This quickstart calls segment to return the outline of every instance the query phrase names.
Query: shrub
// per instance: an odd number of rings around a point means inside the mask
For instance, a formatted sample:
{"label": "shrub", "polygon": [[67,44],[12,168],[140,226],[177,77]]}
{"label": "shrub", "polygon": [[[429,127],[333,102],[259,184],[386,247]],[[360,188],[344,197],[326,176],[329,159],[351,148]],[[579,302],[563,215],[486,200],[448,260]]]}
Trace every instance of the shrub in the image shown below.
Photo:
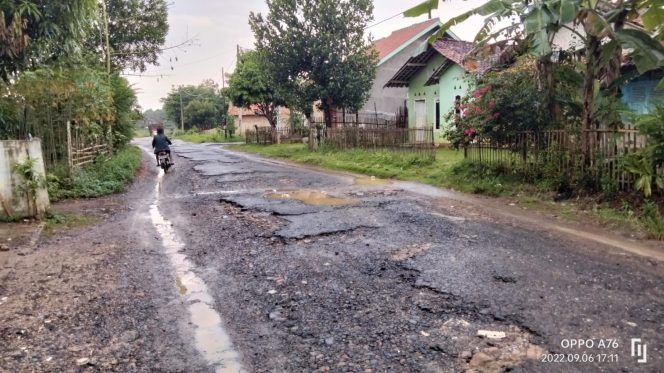
{"label": "shrub", "polygon": [[111,157],[99,157],[93,164],[75,171],[71,177],[64,177],[50,173],[47,179],[50,198],[54,201],[70,198],[93,198],[124,191],[126,187],[133,179],[140,165],[142,153],[140,149],[130,146],[119,151]]}

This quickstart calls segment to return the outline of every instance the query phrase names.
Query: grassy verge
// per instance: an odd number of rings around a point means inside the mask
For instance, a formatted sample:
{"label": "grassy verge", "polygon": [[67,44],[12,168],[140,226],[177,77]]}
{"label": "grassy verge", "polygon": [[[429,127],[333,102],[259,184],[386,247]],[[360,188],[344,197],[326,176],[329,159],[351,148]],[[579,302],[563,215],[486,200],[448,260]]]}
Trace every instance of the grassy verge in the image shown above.
{"label": "grassy verge", "polygon": [[98,219],[86,216],[73,214],[48,213],[45,220],[45,231],[47,234],[54,233],[59,230],[65,230],[89,225],[97,223]]}
{"label": "grassy verge", "polygon": [[657,205],[649,202],[641,203],[623,203],[620,207],[592,196],[559,202],[554,202],[557,180],[530,180],[522,174],[499,167],[483,166],[463,161],[463,152],[445,148],[438,149],[435,161],[424,160],[415,156],[387,151],[370,151],[359,149],[344,151],[325,149],[311,152],[304,144],[283,144],[270,146],[252,145],[239,145],[228,147],[234,150],[244,151],[337,170],[355,172],[376,177],[415,181],[468,193],[507,198],[513,203],[525,208],[544,212],[549,215],[567,220],[580,222],[590,220],[605,226],[653,239],[664,240],[664,219]]}
{"label": "grassy verge", "polygon": [[148,130],[146,129],[134,129],[133,134],[133,138],[139,138],[146,137],[150,137],[150,134]]}
{"label": "grassy verge", "polygon": [[170,135],[172,138],[194,143],[213,143],[236,142],[244,142],[246,138],[238,136],[234,136],[226,138],[223,133],[216,129],[212,130],[200,132],[194,131],[183,132],[177,131]]}
{"label": "grassy verge", "polygon": [[101,157],[94,163],[78,170],[70,178],[61,170],[49,175],[48,186],[49,195],[52,201],[70,198],[94,198],[124,191],[135,175],[140,166],[142,154],[140,149],[134,146],[129,146],[108,157]]}
{"label": "grassy verge", "polygon": [[413,155],[388,151],[369,151],[361,149],[356,149],[345,151],[339,151],[327,149],[311,152],[304,144],[283,144],[270,146],[252,145],[237,145],[228,148],[232,149],[251,152],[273,157],[291,160],[295,162],[319,166],[339,170],[356,172],[383,178],[393,178],[405,180],[414,180],[433,183],[433,181],[444,179],[443,175],[449,174],[450,167],[462,160],[464,154],[453,150],[441,148],[437,150],[436,160],[423,159]]}

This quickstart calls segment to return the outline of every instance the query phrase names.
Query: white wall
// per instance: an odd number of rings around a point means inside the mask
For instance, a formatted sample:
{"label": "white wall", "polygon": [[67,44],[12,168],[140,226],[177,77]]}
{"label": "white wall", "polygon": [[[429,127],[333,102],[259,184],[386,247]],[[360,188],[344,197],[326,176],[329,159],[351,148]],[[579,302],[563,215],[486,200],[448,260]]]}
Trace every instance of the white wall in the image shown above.
{"label": "white wall", "polygon": [[[35,214],[28,208],[28,202],[24,194],[17,191],[17,186],[22,185],[22,178],[11,171],[14,165],[23,163],[30,158],[34,161],[33,170],[45,180],[45,169],[42,155],[41,142],[38,138],[31,141],[16,140],[4,141],[0,141],[0,216],[7,218],[8,214],[16,218],[29,217]],[[38,215],[43,215],[49,207],[49,198],[45,183],[43,186],[38,189],[36,201]]]}

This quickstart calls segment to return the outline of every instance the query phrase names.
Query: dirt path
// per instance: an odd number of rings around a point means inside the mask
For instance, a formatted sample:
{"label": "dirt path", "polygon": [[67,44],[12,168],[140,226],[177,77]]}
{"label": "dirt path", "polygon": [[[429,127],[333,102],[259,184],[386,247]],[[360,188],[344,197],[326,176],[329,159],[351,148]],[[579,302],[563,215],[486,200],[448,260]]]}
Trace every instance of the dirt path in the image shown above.
{"label": "dirt path", "polygon": [[7,225],[7,233],[18,238],[3,242],[11,249],[0,253],[0,372],[42,371],[47,372],[94,371],[154,371],[185,372],[210,370],[186,338],[191,329],[187,324],[186,310],[175,286],[175,278],[147,213],[154,191],[156,172],[146,162],[137,183],[124,195],[89,201],[74,201],[55,205],[54,210],[62,213],[83,215],[97,223],[76,228],[44,233],[36,246],[28,247],[29,240],[21,239],[20,227]]}

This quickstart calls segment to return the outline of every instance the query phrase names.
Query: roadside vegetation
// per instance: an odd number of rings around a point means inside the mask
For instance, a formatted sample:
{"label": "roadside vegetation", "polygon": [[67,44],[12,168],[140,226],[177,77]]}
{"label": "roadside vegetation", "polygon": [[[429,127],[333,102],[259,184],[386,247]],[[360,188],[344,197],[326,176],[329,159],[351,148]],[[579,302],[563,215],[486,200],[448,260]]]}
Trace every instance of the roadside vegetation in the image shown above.
{"label": "roadside vegetation", "polygon": [[92,164],[76,170],[72,175],[68,177],[66,168],[60,168],[49,174],[47,178],[49,195],[52,201],[56,201],[71,198],[94,198],[125,191],[127,187],[132,181],[140,167],[142,154],[140,149],[134,146],[128,146],[109,157],[100,157]]}
{"label": "roadside vegetation", "polygon": [[205,131],[200,131],[193,129],[183,132],[180,130],[173,131],[169,136],[173,139],[178,139],[189,142],[196,143],[216,143],[239,142],[244,142],[246,138],[235,135],[226,135],[222,129],[217,128]]}
{"label": "roadside vegetation", "polygon": [[[27,168],[14,170],[23,174],[31,189],[39,181],[40,186],[47,185],[51,200],[55,201],[68,198],[92,198],[123,191],[135,175],[140,165],[141,150],[128,145],[133,136],[137,134],[135,124],[140,115],[136,91],[124,76],[130,72],[140,73],[156,63],[162,50],[177,48],[164,45],[169,28],[167,3],[163,0],[122,0],[114,1],[74,0],[68,1],[27,0],[1,2],[0,11],[3,15],[0,31],[3,47],[0,51],[0,139],[16,139],[37,138],[41,139],[43,158],[46,169],[46,181],[26,179]],[[63,217],[51,216],[49,221],[62,221]],[[35,195],[31,190],[23,190],[28,196]],[[112,156],[98,156],[109,152]],[[93,163],[81,167],[92,159]]]}
{"label": "roadside vegetation", "polygon": [[98,220],[92,217],[75,214],[67,214],[54,212],[50,212],[46,214],[45,224],[45,233],[49,234],[54,233],[60,230],[65,230],[89,225],[97,223]]}
{"label": "roadside vegetation", "polygon": [[540,172],[513,171],[502,166],[487,166],[464,160],[463,151],[446,148],[437,148],[435,160],[420,158],[412,154],[389,151],[373,151],[358,149],[343,151],[325,148],[313,152],[304,144],[282,144],[269,146],[255,145],[239,145],[227,147],[233,150],[243,151],[336,170],[354,172],[377,177],[421,182],[430,185],[447,188],[462,192],[504,198],[517,205],[567,220],[581,222],[587,218],[608,227],[618,229],[651,239],[664,240],[664,221],[657,202],[635,195],[613,195],[593,194],[578,195],[574,198],[558,191],[560,180],[555,174],[542,176]]}

